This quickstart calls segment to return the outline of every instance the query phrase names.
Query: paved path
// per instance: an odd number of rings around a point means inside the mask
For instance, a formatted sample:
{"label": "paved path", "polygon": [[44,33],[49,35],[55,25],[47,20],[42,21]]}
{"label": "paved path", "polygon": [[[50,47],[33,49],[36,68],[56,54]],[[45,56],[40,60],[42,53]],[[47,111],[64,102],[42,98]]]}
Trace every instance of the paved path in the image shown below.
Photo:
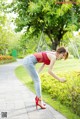
{"label": "paved path", "polygon": [[[62,119],[66,119],[65,117],[58,112],[48,105],[47,104],[47,109],[43,110],[42,109],[36,110],[35,104],[34,102],[35,94],[34,94],[19,81],[15,75],[14,70],[17,66],[21,65],[21,61],[18,61],[18,62],[2,65],[0,65],[0,119]],[[6,117],[6,112],[7,114],[7,118]]]}

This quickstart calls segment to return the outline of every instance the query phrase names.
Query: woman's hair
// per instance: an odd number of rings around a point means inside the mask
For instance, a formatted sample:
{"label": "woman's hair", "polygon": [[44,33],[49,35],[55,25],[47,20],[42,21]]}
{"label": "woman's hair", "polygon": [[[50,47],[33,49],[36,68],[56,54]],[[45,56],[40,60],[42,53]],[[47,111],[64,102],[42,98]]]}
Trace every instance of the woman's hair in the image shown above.
{"label": "woman's hair", "polygon": [[65,58],[66,59],[67,59],[69,54],[67,50],[63,47],[60,47],[55,51],[60,54],[62,53],[66,53]]}

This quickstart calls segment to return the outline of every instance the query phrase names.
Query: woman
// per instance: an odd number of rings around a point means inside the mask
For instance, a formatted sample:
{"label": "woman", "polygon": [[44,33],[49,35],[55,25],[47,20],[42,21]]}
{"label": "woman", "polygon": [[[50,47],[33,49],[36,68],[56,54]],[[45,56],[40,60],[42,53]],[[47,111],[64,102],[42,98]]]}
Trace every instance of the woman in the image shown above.
{"label": "woman", "polygon": [[[53,67],[56,60],[59,59],[67,59],[68,57],[68,51],[63,47],[58,48],[56,51],[47,51],[43,52],[35,53],[32,55],[30,55],[24,58],[23,64],[25,68],[29,71],[29,73],[32,78],[32,79],[34,82],[36,94],[35,102],[36,104],[36,109],[38,105],[39,106],[43,109],[46,109],[46,105],[42,102],[41,93],[41,87],[40,78],[38,73],[40,73],[44,67],[45,65],[49,65],[48,72],[50,75],[61,82],[65,82],[66,80],[64,78],[60,78],[55,74],[54,73],[52,70]],[[37,63],[43,63],[38,72],[36,70],[34,65]]]}

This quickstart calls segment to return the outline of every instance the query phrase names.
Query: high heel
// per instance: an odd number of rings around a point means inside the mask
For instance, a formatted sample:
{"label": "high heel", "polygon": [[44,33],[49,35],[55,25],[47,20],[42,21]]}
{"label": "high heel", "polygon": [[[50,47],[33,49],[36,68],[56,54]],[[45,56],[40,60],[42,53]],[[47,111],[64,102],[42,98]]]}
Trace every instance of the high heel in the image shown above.
{"label": "high heel", "polygon": [[46,109],[46,105],[44,104],[39,104],[39,103],[41,100],[36,96],[35,100],[36,106],[36,110],[39,105],[41,108],[42,109]]}
{"label": "high heel", "polygon": [[[37,95],[35,98],[35,103],[37,103],[38,99]],[[43,103],[44,106],[47,106],[45,105],[47,104]]]}

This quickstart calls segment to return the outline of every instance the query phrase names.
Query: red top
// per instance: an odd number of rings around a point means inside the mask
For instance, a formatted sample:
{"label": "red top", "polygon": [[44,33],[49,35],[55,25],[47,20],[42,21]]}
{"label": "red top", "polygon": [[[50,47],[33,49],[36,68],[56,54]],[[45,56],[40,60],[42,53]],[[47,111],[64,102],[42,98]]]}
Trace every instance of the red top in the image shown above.
{"label": "red top", "polygon": [[36,58],[38,62],[42,63],[42,62],[47,65],[51,64],[50,63],[50,61],[48,57],[47,58],[47,53],[45,52],[41,52],[39,53],[35,53],[34,55]]}

